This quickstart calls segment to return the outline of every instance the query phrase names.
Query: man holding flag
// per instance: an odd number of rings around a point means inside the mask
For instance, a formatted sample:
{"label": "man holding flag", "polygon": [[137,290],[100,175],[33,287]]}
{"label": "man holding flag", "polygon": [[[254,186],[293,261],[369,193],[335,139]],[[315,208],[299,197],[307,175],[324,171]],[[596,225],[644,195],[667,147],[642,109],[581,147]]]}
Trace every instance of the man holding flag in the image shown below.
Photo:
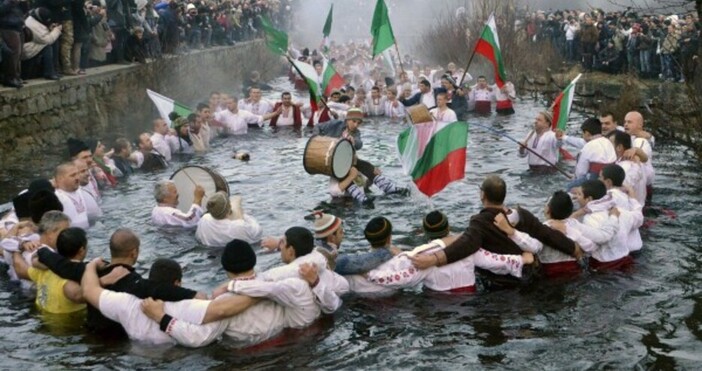
{"label": "man holding flag", "polygon": [[[555,172],[557,169],[548,163],[555,164],[558,159],[558,142],[555,134],[551,129],[552,114],[547,111],[543,111],[538,114],[534,123],[534,128],[520,146],[519,153],[519,157],[527,157],[530,172],[537,174],[550,174]],[[546,159],[546,161],[533,154],[533,152],[527,151],[527,147],[539,154]]]}

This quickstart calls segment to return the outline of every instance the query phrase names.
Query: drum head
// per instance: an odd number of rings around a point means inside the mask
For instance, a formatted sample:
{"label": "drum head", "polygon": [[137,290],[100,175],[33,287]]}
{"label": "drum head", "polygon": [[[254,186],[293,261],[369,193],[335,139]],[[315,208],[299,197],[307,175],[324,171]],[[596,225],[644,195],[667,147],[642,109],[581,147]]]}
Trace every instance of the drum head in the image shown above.
{"label": "drum head", "polygon": [[332,160],[334,177],[338,179],[343,179],[348,175],[353,162],[354,148],[350,141],[346,140],[340,140],[337,144],[333,156]]}
{"label": "drum head", "polygon": [[220,174],[213,170],[205,167],[197,166],[184,166],[173,173],[170,179],[174,182],[178,191],[179,197],[178,209],[184,212],[189,210],[193,202],[193,194],[196,184],[200,185],[204,188],[205,192],[202,202],[202,209],[206,208],[208,197],[219,191],[224,191],[229,196],[230,192],[228,183]]}

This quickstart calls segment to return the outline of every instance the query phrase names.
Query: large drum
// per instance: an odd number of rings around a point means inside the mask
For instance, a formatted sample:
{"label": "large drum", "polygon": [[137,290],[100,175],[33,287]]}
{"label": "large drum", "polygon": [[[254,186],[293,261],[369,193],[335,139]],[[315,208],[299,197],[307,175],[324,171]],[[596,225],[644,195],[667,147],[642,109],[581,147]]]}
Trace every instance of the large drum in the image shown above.
{"label": "large drum", "polygon": [[420,104],[415,105],[407,108],[407,114],[412,124],[420,124],[434,121],[426,105],[420,103]]}
{"label": "large drum", "polygon": [[337,138],[315,135],[310,138],[306,145],[303,158],[303,164],[305,171],[311,174],[324,174],[339,179],[345,178],[348,174],[353,164],[353,158],[355,149],[349,140],[341,138]]}
{"label": "large drum", "polygon": [[209,168],[200,166],[184,166],[174,172],[170,178],[175,183],[179,196],[179,203],[177,208],[184,212],[189,210],[193,202],[193,194],[196,185],[201,185],[205,191],[201,206],[205,209],[209,197],[218,191],[224,191],[229,196],[230,192],[228,183],[222,175],[215,171]]}

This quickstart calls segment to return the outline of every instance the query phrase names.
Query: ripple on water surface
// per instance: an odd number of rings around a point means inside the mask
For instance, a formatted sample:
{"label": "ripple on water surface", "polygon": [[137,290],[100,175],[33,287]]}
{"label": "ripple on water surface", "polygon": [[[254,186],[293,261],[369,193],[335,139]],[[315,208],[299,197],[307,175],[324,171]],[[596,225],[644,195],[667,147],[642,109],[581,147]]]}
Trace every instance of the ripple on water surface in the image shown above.
{"label": "ripple on water surface", "polygon": [[[699,288],[702,272],[700,193],[700,167],[683,147],[660,142],[656,149],[656,210],[673,210],[677,219],[659,211],[651,228],[642,232],[646,246],[631,274],[587,274],[572,282],[548,282],[526,288],[469,295],[447,295],[410,290],[388,298],[365,299],[349,295],[340,311],[317,322],[312,330],[291,333],[288,340],[274,346],[245,350],[232,349],[221,343],[203,349],[165,348],[125,342],[110,345],[84,334],[76,324],[56,328],[32,308],[31,301],[0,272],[0,297],[5,304],[0,309],[0,345],[6,352],[2,367],[27,369],[52,368],[187,369],[247,367],[262,369],[283,367],[298,368],[433,368],[454,369],[467,367],[547,369],[578,368],[699,368],[702,351],[702,300]],[[216,140],[212,153],[190,159],[191,163],[212,167],[226,177],[233,194],[242,194],[244,208],[262,224],[266,235],[278,235],[291,225],[307,225],[301,217],[328,199],[326,177],[307,175],[302,166],[302,153],[309,133],[282,129],[274,133],[267,129],[239,137]],[[517,157],[517,145],[474,125],[470,129],[465,180],[453,183],[431,200],[415,195],[410,199],[378,196],[375,210],[340,208],[333,210],[346,221],[345,253],[365,250],[362,229],[370,218],[381,214],[392,220],[396,244],[412,245],[420,242],[419,230],[422,214],[437,207],[449,215],[455,232],[465,227],[470,216],[479,210],[479,184],[486,173],[499,173],[508,183],[508,203],[523,205],[538,216],[547,197],[566,182],[560,174],[543,177],[526,174],[525,161]],[[105,218],[89,232],[89,256],[109,256],[108,237],[118,226],[134,229],[143,238],[138,270],[143,273],[157,257],[172,257],[185,267],[184,285],[200,290],[210,290],[224,278],[216,252],[198,244],[192,234],[155,229],[148,221],[153,203],[152,182],[168,176],[181,164],[175,164],[171,170],[158,174],[140,174],[104,193]],[[359,155],[382,168],[385,174],[405,185],[408,181],[398,163],[394,142],[403,124],[371,119],[362,128],[365,146]],[[518,139],[525,137],[536,113],[544,107],[534,102],[517,103],[517,115],[509,118],[472,118],[468,121],[492,126]],[[278,254],[259,255],[259,270],[277,265]],[[247,163],[229,159],[233,149],[249,150],[253,159]],[[577,124],[569,129],[577,135]],[[280,90],[290,88],[282,81]]]}

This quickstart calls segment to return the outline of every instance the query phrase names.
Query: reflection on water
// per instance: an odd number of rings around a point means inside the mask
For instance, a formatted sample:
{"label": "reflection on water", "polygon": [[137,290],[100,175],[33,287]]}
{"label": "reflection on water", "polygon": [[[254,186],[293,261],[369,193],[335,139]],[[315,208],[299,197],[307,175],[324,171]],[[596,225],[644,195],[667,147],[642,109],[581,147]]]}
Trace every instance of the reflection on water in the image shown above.
{"label": "reflection on water", "polygon": [[[176,347],[162,348],[126,342],[107,344],[72,328],[58,332],[43,322],[30,300],[9,283],[4,268],[0,273],[0,347],[7,350],[2,365],[7,368],[85,368],[101,365],[113,368],[139,368],[228,369],[236,367],[269,368],[284,366],[296,368],[405,368],[426,367],[452,369],[470,367],[552,369],[568,365],[573,368],[698,368],[702,357],[702,297],[698,286],[702,276],[700,192],[702,188],[699,164],[680,146],[661,143],[656,148],[657,175],[655,201],[659,210],[674,210],[676,220],[659,211],[652,228],[642,233],[646,245],[631,274],[585,275],[571,282],[544,282],[528,287],[469,295],[406,292],[387,298],[366,299],[350,296],[336,314],[320,321],[310,331],[286,333],[286,338],[254,349],[234,350],[221,343],[197,351]],[[214,168],[228,180],[233,194],[242,194],[244,209],[259,220],[267,235],[281,234],[288,226],[309,224],[302,217],[320,205],[331,208],[346,221],[346,239],[341,249],[346,253],[365,250],[362,229],[372,216],[384,215],[394,223],[394,243],[410,246],[420,243],[421,218],[429,209],[441,209],[450,216],[453,231],[460,231],[479,208],[478,184],[487,173],[499,173],[508,183],[508,204],[519,204],[539,215],[547,196],[566,183],[563,175],[535,176],[525,173],[526,162],[518,157],[516,144],[476,127],[470,129],[466,177],[430,200],[415,194],[409,199],[377,195],[375,210],[328,205],[327,178],[305,174],[301,158],[309,132],[280,128],[274,133],[267,129],[254,131],[242,137],[219,139],[206,157],[196,156],[189,162]],[[197,244],[193,233],[174,233],[153,228],[148,222],[153,204],[152,187],[154,180],[168,177],[181,164],[174,164],[171,170],[158,174],[138,174],[104,193],[105,218],[89,232],[89,256],[109,256],[108,237],[118,226],[132,228],[142,236],[139,271],[144,272],[157,257],[173,257],[185,267],[184,286],[208,291],[225,278],[217,260],[218,252]],[[365,145],[360,155],[382,168],[385,174],[406,185],[397,157],[394,142],[404,125],[372,119],[362,127]],[[524,138],[537,112],[543,108],[535,102],[518,103],[516,116],[508,118],[475,118],[475,122],[491,125],[518,139]],[[271,268],[280,260],[277,254],[259,255],[259,269]],[[233,149],[250,151],[252,159],[248,163],[230,159]],[[19,185],[35,174],[15,178]],[[4,196],[15,190],[3,189]]]}

